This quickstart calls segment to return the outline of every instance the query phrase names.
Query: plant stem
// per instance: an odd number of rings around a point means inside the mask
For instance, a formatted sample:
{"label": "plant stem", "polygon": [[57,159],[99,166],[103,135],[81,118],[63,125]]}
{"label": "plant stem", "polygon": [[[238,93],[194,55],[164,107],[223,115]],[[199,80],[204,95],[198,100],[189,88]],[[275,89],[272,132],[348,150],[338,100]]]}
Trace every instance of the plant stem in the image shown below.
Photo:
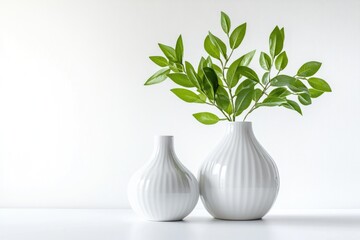
{"label": "plant stem", "polygon": [[[234,96],[232,95],[232,91],[231,86],[227,86],[229,90],[230,97],[232,109],[233,112],[232,119],[235,123],[236,115],[234,112],[235,111]],[[228,61],[231,57],[233,53],[234,49],[233,48],[228,58],[225,63],[224,69],[223,71],[225,70],[226,66],[226,65],[228,62]]]}
{"label": "plant stem", "polygon": [[[269,70],[269,81],[265,86],[261,83],[259,81],[259,83],[263,89],[263,90],[260,96],[255,102],[254,104],[249,111],[245,116],[243,120],[244,122],[250,113],[251,113],[257,108],[256,105],[262,97],[264,94],[268,96],[268,94],[266,92],[270,86],[271,80],[271,69],[273,65],[273,60]],[[280,70],[279,70],[275,77],[280,73]]]}
{"label": "plant stem", "polygon": [[230,121],[235,121],[235,116],[236,114],[234,112],[235,108],[234,103],[234,99],[233,101],[234,96],[232,94],[231,86],[228,86],[225,75],[225,69],[227,69],[227,66],[226,66],[232,55],[234,51],[234,49],[232,49],[227,59],[225,59],[225,63],[223,64],[222,60],[221,62],[222,68],[222,73],[226,87],[227,87],[229,92],[231,105],[233,113],[231,117],[231,114],[229,114],[230,119],[228,120]]}
{"label": "plant stem", "polygon": [[255,108],[255,104],[251,109],[245,116],[243,120],[243,122],[245,122],[248,115],[254,110],[255,110],[254,106]]}
{"label": "plant stem", "polygon": [[227,116],[225,112],[214,103],[210,101],[210,103],[206,102],[204,103],[211,106],[215,106],[226,118],[227,120],[231,121],[229,116],[228,115]]}
{"label": "plant stem", "polygon": [[[231,90],[231,88],[227,86],[225,75],[225,69],[227,69],[226,65],[228,62],[233,53],[234,49],[232,49],[227,59],[225,59],[225,64],[220,58],[219,60],[221,64],[222,68],[222,72],[224,80],[226,85],[229,90],[230,97],[231,99],[232,109],[234,109],[234,105],[233,98]],[[206,104],[214,106],[225,116],[228,121],[235,121],[235,115],[234,113],[232,120],[231,118],[231,114],[228,114],[228,116],[224,110],[223,110],[218,106],[217,106],[215,102],[212,102],[209,98],[210,103],[206,102],[204,103]],[[186,74],[187,74],[186,70],[182,63],[180,63],[182,67],[182,71]],[[202,94],[207,95],[201,90],[203,89],[198,89]],[[222,119],[220,120],[224,120],[226,119]]]}
{"label": "plant stem", "polygon": [[233,112],[232,117],[232,121],[236,122],[235,121],[236,115],[234,111],[235,111],[234,99],[234,95],[233,97],[231,87],[228,87],[229,89],[230,98],[232,110]]}
{"label": "plant stem", "polygon": [[231,121],[230,116],[226,115],[226,113],[219,107],[215,104],[213,103],[212,105],[216,107],[216,109],[217,107],[219,111],[220,110],[223,115],[230,121]]}
{"label": "plant stem", "polygon": [[248,115],[257,108],[256,105],[263,95],[266,94],[267,96],[266,91],[269,87],[268,84],[269,86],[270,80],[264,87],[262,92],[260,96],[255,102],[251,109],[250,110],[245,116],[243,120],[244,121],[245,121]]}
{"label": "plant stem", "polygon": [[[209,99],[210,103],[206,102],[204,103],[212,106],[214,106],[220,110],[221,112],[226,118],[227,119],[230,121],[231,121],[230,118],[230,116],[226,115],[226,113],[213,102],[210,101],[210,99]],[[182,63],[181,62],[182,69],[183,67],[183,71],[186,75],[187,74],[186,70]],[[203,89],[198,88],[200,89],[198,89],[200,93],[204,94],[206,97],[206,94],[201,90]]]}

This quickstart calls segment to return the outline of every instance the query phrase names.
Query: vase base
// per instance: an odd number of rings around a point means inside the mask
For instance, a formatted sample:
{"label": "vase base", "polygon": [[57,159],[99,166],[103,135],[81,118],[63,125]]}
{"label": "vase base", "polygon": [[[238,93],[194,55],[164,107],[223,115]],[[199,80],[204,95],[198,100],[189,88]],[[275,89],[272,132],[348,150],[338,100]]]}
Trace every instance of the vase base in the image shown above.
{"label": "vase base", "polygon": [[258,218],[249,218],[251,219],[243,218],[245,219],[239,218],[225,218],[215,217],[213,218],[217,220],[230,221],[257,221],[262,220],[262,217]]}
{"label": "vase base", "polygon": [[156,222],[176,222],[183,221],[183,219],[178,219],[170,220],[164,219],[166,220],[162,219],[146,219],[147,221]]}

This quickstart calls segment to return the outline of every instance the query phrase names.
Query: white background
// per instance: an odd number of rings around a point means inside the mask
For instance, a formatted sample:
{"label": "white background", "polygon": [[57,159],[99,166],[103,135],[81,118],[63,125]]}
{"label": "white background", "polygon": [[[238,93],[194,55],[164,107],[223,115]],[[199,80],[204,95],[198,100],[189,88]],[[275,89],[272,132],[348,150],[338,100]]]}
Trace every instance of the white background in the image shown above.
{"label": "white background", "polygon": [[289,57],[289,65],[284,73],[293,74],[305,61],[316,60],[324,63],[318,75],[331,83],[333,93],[325,94],[310,106],[303,108],[303,117],[289,110],[272,108],[258,110],[249,119],[253,124],[257,138],[273,157],[280,171],[281,187],[275,208],[360,208],[360,153],[359,149],[360,121],[360,1],[329,0],[275,1],[186,0],[178,1],[161,0],[105,1],[38,1],[0,0],[0,207],[93,207],[108,208],[129,206],[126,195],[127,183],[132,173],[146,162],[151,153],[154,134],[174,134],[177,155],[191,171],[196,173],[205,157],[217,143],[227,124],[204,126],[193,120],[192,113],[212,109],[205,106],[187,104],[178,99],[168,90],[175,85],[168,81],[160,85],[144,87],[143,82],[158,69],[147,57],[160,54],[157,42],[173,45],[179,33],[183,35],[186,59],[197,63],[203,53],[203,40],[209,30],[222,36],[219,20],[220,10],[226,11],[230,16],[234,26],[246,21],[248,25],[247,35],[240,49],[239,55],[254,49],[259,49],[251,66],[259,71],[258,58],[260,51],[268,51],[268,36],[275,25],[284,26],[286,31],[285,48]]}

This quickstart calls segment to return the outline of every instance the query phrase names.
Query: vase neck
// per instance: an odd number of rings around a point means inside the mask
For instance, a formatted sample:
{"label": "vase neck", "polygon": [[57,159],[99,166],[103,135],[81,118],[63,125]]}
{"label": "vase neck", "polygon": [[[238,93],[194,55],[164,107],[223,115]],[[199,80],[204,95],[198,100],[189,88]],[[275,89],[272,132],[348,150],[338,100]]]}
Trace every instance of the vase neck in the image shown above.
{"label": "vase neck", "polygon": [[154,139],[154,155],[157,156],[170,156],[174,155],[174,149],[173,136],[155,136]]}
{"label": "vase neck", "polygon": [[238,134],[250,136],[254,136],[253,133],[252,127],[252,123],[250,122],[229,122],[227,128],[227,134],[232,134],[230,135],[236,134],[236,135]]}

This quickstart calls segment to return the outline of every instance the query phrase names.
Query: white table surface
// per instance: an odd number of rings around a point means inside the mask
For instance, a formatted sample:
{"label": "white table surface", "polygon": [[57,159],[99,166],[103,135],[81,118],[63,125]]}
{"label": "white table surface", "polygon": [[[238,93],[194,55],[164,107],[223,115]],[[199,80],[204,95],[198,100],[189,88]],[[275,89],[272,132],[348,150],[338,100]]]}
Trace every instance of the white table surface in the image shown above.
{"label": "white table surface", "polygon": [[310,240],[335,239],[339,240],[360,239],[360,210],[292,210],[272,211],[260,221],[225,221],[213,219],[203,210],[196,210],[182,222],[151,222],[140,219],[131,210],[105,209],[0,209],[0,240],[56,240],[60,239],[73,240],[91,240],[95,239],[108,240],[114,239],[119,240],[133,239],[150,240],[164,240],[219,239],[223,240],[240,239],[248,240],[259,239],[294,240],[292,239]]}

